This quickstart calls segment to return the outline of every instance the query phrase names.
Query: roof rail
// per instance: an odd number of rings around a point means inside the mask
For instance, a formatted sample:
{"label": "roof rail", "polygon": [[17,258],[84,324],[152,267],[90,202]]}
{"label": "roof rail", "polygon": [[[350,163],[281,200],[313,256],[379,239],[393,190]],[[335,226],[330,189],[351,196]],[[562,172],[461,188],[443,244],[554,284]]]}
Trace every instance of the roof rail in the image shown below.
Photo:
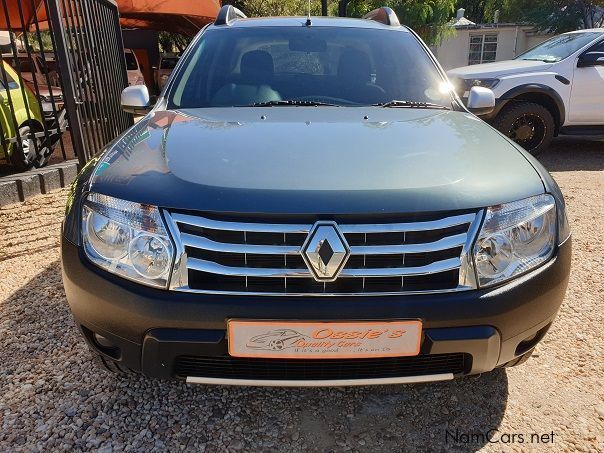
{"label": "roof rail", "polygon": [[214,25],[230,25],[233,21],[238,19],[247,18],[247,17],[243,12],[231,5],[225,5],[221,7],[214,23]]}
{"label": "roof rail", "polygon": [[400,22],[395,12],[391,8],[387,7],[382,7],[373,10],[368,13],[361,18],[365,19],[372,20],[391,26],[401,26]]}

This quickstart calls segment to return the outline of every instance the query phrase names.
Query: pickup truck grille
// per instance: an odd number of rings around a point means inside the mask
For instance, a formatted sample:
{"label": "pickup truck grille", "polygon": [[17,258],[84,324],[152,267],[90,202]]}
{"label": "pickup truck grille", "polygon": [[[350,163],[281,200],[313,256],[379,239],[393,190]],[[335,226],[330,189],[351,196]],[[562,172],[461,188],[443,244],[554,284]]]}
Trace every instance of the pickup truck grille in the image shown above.
{"label": "pickup truck grille", "polygon": [[252,218],[244,221],[179,212],[164,212],[182,254],[176,272],[181,274],[172,279],[171,289],[186,291],[281,295],[390,294],[443,291],[466,289],[460,283],[461,263],[466,249],[471,242],[480,216],[475,212],[427,218],[405,222],[363,223],[350,223],[340,220],[336,224],[349,246],[350,255],[338,278],[332,282],[317,282],[302,257],[302,248],[313,227],[313,222],[274,222]]}

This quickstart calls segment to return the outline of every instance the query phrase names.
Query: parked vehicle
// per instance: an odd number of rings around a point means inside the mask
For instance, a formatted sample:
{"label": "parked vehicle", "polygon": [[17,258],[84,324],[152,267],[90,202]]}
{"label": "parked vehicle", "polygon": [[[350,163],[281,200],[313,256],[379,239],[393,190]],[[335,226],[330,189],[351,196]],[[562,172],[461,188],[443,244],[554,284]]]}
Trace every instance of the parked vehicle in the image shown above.
{"label": "parked vehicle", "polygon": [[8,157],[13,166],[22,171],[28,170],[34,166],[44,166],[47,162],[48,146],[43,139],[34,135],[44,130],[44,119],[35,96],[31,90],[25,85],[20,84],[18,76],[7,62],[2,61],[3,74],[0,75],[0,128],[2,135],[1,151],[4,158]]}
{"label": "parked vehicle", "polygon": [[73,186],[62,232],[62,270],[67,298],[76,321],[93,352],[110,370],[140,372],[150,377],[183,379],[191,383],[296,386],[333,386],[438,381],[524,363],[551,326],[562,302],[569,275],[572,242],[561,191],[545,169],[528,153],[469,112],[486,113],[496,105],[492,90],[473,86],[466,109],[426,45],[386,7],[372,12],[365,20],[340,18],[257,18],[249,21],[235,7],[223,6],[214,24],[199,32],[154,107],[145,86],[131,86],[122,93],[122,105],[128,112],[148,114],[86,166]]}
{"label": "parked vehicle", "polygon": [[144,85],[145,81],[136,55],[132,49],[125,49],[125,55],[127,71],[128,82],[130,86],[137,85]]}
{"label": "parked vehicle", "polygon": [[[42,106],[42,111],[47,121],[53,122],[57,113],[63,109],[64,105],[63,95],[60,86],[57,64],[53,54],[48,53],[44,54],[44,60],[40,54],[31,53],[31,57],[26,53],[19,53],[16,57],[11,53],[3,54],[3,59],[10,62],[12,67],[22,78],[34,92],[35,84],[37,86]],[[52,96],[54,99],[55,109],[53,109],[53,101]]]}
{"label": "parked vehicle", "polygon": [[156,85],[160,92],[164,87],[179,60],[179,56],[175,54],[167,53],[169,54],[162,54],[157,68],[154,68],[155,72],[154,73]]}
{"label": "parked vehicle", "polygon": [[582,135],[604,134],[604,28],[566,33],[553,38],[520,55],[513,60],[469,66],[452,70],[448,74],[461,96],[466,100],[471,86],[483,86],[493,90],[497,99],[495,109],[482,117],[533,154],[537,154],[548,148],[554,136],[559,134]]}

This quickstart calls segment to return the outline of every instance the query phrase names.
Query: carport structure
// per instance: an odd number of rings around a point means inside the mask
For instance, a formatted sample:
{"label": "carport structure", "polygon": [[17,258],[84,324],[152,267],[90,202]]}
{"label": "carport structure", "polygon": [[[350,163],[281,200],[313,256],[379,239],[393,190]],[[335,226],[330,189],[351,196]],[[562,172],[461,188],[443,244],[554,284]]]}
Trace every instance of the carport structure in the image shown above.
{"label": "carport structure", "polygon": [[[61,87],[61,96],[51,95],[55,117],[63,107],[66,112],[73,146],[81,165],[132,124],[132,117],[120,110],[120,93],[128,85],[121,28],[132,28],[174,32],[189,36],[195,35],[202,26],[214,20],[220,8],[220,0],[0,0],[0,30],[9,31],[13,56],[17,61],[17,35],[22,35],[26,55],[31,59],[37,54],[44,56],[54,53]],[[32,88],[41,106],[43,97],[38,86],[39,82],[34,78]],[[45,29],[51,31],[52,45],[42,38],[42,33]],[[17,67],[19,79],[23,80],[21,69]],[[41,66],[48,67],[45,60]],[[16,138],[20,142],[26,137]]]}
{"label": "carport structure", "polygon": [[[124,28],[135,28],[148,29],[178,33],[189,36],[193,36],[206,24],[214,20],[221,6],[221,2],[216,0],[104,0],[116,6],[119,13],[120,25]],[[0,30],[9,30],[16,31],[23,28],[22,23],[31,31],[35,31],[35,21],[40,29],[44,30],[49,28],[47,3],[52,8],[52,3],[56,3],[59,10],[66,11],[79,11],[85,8],[85,3],[92,3],[96,0],[1,0],[2,5],[9,14],[0,15]]]}

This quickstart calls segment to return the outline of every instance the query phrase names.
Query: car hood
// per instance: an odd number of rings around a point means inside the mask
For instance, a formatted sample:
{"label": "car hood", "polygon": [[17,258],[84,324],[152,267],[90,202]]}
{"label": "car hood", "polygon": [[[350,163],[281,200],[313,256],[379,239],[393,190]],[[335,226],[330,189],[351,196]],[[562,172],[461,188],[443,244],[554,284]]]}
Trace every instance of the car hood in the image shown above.
{"label": "car hood", "polygon": [[447,72],[448,76],[452,78],[459,78],[463,79],[474,78],[495,78],[515,74],[527,72],[538,72],[547,71],[553,64],[540,61],[518,60],[508,60],[497,62],[480,64],[462,67],[451,70]]}
{"label": "car hood", "polygon": [[544,187],[535,169],[514,145],[488,125],[469,113],[448,111],[386,108],[310,107],[273,107],[269,108],[228,108],[175,111],[156,111],[148,115],[109,147],[99,159],[90,181],[91,190],[124,199],[171,208],[238,213],[287,213],[322,214],[397,213],[477,208],[520,199],[544,192]]}

